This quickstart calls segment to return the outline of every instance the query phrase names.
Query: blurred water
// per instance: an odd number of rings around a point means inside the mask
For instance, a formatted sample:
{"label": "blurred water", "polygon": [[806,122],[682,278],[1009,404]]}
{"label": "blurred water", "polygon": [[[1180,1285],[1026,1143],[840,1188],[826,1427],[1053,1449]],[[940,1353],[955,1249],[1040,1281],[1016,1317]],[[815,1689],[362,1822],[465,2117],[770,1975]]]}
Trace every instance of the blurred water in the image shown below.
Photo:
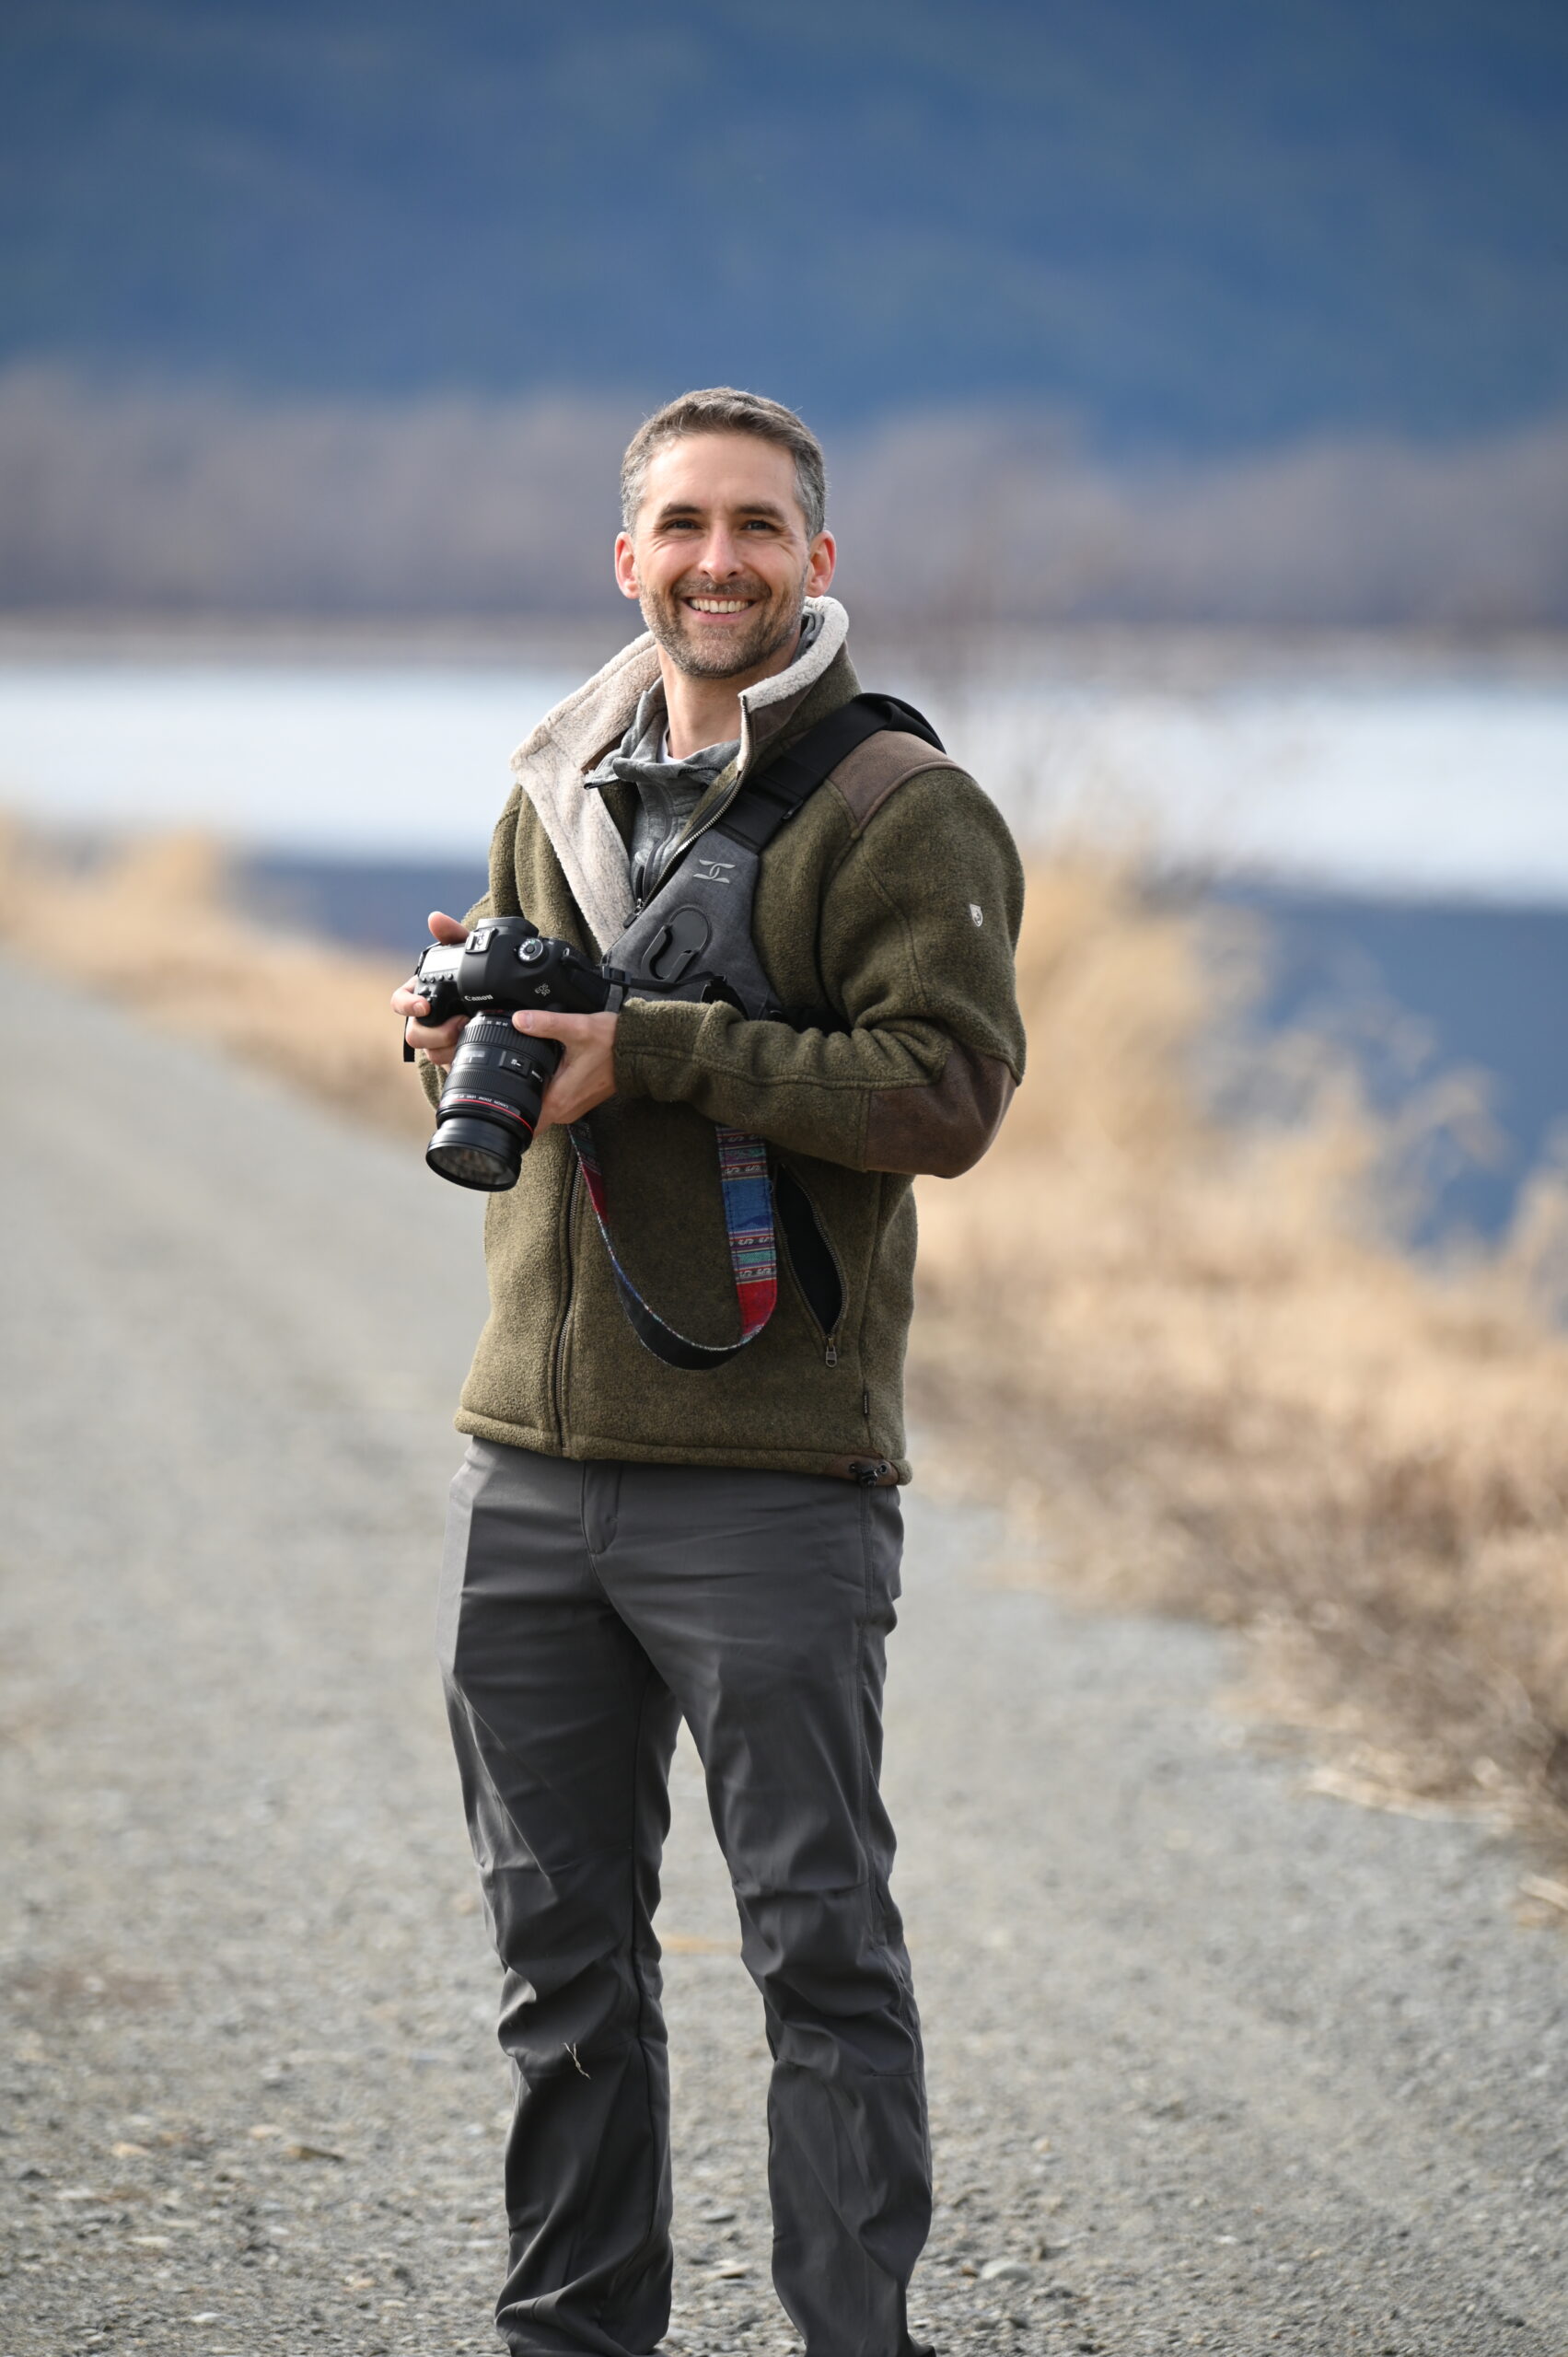
{"label": "blurred water", "polygon": [[[884,683],[917,695],[1025,834],[1039,835],[1069,819],[1118,824],[1183,866],[1370,890],[1568,901],[1568,678],[1336,678],[1330,673],[1243,678],[1204,689],[1034,678],[1024,663],[1013,678],[960,696],[889,676]],[[25,662],[0,663],[0,805],[64,822],[197,823],[266,850],[464,859],[481,851],[508,785],[509,753],[573,679],[546,667]]]}
{"label": "blurred water", "polygon": [[1568,1138],[1568,905],[1523,906],[1312,891],[1273,885],[1240,885],[1223,896],[1260,914],[1268,928],[1264,992],[1258,1014],[1265,1028],[1298,1025],[1338,1043],[1355,1061],[1374,1102],[1393,1112],[1441,1074],[1477,1076],[1492,1134],[1483,1154],[1466,1153],[1457,1140],[1434,1138],[1421,1172],[1425,1198],[1417,1230],[1426,1241],[1464,1230],[1493,1237],[1508,1225],[1523,1179]]}
{"label": "blurred water", "polygon": [[103,821],[114,826],[201,825],[245,845],[343,853],[436,855],[482,853],[510,785],[509,754],[574,680],[540,668],[178,664],[0,664],[0,805],[64,824]]}
{"label": "blurred water", "polygon": [[999,695],[970,699],[965,755],[1026,834],[1052,833],[1063,824],[1117,828],[1176,866],[1370,892],[1568,902],[1568,679],[1346,678],[1278,675],[1200,690],[1109,682],[1017,684]]}
{"label": "blurred water", "polygon": [[[1029,838],[1075,824],[1112,830],[1264,911],[1277,941],[1267,1021],[1307,1019],[1354,1041],[1380,1100],[1394,1103],[1421,1077],[1405,1055],[1412,1033],[1388,1018],[1401,1008],[1426,1027],[1422,1072],[1463,1062],[1487,1071],[1505,1144],[1496,1164],[1448,1172],[1434,1216],[1494,1232],[1506,1220],[1520,1178],[1568,1109],[1568,679],[1292,675],[1170,687],[1124,679],[1016,676],[959,695],[879,665],[877,679],[922,702]],[[509,752],[574,679],[545,666],[0,661],[0,804],[61,824],[202,825],[241,846],[251,902],[267,916],[412,955],[433,904],[460,913],[482,888],[486,839],[508,787]]]}

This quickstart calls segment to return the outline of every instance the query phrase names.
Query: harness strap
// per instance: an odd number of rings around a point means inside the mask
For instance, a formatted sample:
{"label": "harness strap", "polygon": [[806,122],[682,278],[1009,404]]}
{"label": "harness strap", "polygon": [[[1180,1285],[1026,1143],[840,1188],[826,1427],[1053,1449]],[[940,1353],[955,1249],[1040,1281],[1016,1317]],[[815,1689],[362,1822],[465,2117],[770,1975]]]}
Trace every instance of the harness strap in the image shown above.
{"label": "harness strap", "polygon": [[915,735],[931,743],[938,754],[945,750],[933,726],[915,708],[889,694],[862,692],[813,726],[795,746],[768,761],[761,776],[744,781],[732,803],[707,831],[725,835],[760,853],[824,780],[865,740],[887,728]]}
{"label": "harness strap", "polygon": [[[705,1345],[682,1335],[651,1307],[622,1268],[610,1236],[603,1175],[587,1120],[571,1125],[569,1131],[626,1317],[638,1339],[667,1366],[690,1372],[724,1365],[761,1331],[777,1302],[777,1249],[766,1146],[756,1138],[723,1124],[715,1127],[727,1239],[741,1328],[738,1341],[723,1345]],[[886,728],[914,734],[944,751],[934,727],[917,710],[889,694],[862,693],[813,726],[795,747],[770,761],[760,777],[744,781],[730,807],[705,833],[724,835],[759,854],[818,787],[862,742]]]}
{"label": "harness strap", "polygon": [[777,1297],[777,1260],[772,1195],[765,1148],[760,1141],[730,1127],[715,1125],[726,1234],[742,1332],[732,1344],[708,1345],[686,1338],[657,1315],[623,1271],[610,1233],[604,1180],[587,1120],[571,1124],[569,1132],[627,1318],[638,1339],[667,1365],[690,1372],[719,1367],[754,1339],[772,1315]]}

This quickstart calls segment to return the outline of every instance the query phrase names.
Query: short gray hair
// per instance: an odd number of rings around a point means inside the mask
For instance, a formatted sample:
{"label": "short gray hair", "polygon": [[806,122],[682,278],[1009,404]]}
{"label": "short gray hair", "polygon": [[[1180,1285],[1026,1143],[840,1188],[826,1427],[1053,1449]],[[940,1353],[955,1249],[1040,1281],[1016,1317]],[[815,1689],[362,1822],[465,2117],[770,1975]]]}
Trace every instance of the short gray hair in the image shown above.
{"label": "short gray hair", "polygon": [[805,517],[807,540],[813,540],[824,529],[827,495],[825,463],[820,444],[796,413],[772,400],[728,386],[691,391],[666,404],[644,423],[627,447],[621,470],[622,528],[631,534],[642,502],[647,464],[655,453],[679,439],[703,434],[738,433],[750,435],[790,451],[795,461],[797,493]]}

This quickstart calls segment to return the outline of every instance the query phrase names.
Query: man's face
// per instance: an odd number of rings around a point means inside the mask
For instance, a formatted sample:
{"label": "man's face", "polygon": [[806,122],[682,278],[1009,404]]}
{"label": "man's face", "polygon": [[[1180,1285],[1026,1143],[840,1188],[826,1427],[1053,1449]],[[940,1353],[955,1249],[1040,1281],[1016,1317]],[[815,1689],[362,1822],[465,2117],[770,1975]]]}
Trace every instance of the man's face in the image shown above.
{"label": "man's face", "polygon": [[754,435],[724,433],[687,436],[659,449],[649,461],[633,532],[616,540],[616,573],[624,594],[638,598],[648,629],[671,661],[690,677],[720,679],[761,672],[798,637],[804,597],[822,594],[832,577],[833,540],[825,531],[808,542],[792,453]]}

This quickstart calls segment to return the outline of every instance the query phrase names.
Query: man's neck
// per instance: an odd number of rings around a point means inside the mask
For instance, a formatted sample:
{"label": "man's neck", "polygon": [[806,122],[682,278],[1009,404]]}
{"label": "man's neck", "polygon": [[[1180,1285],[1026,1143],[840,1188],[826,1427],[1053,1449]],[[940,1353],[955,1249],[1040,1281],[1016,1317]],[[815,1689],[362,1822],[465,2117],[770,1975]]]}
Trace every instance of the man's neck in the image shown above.
{"label": "man's neck", "polygon": [[724,678],[693,677],[679,669],[661,647],[658,654],[667,705],[667,736],[669,757],[681,761],[709,746],[740,738],[741,731],[741,692],[762,679],[784,672],[794,660],[799,643],[797,634],[754,669]]}

